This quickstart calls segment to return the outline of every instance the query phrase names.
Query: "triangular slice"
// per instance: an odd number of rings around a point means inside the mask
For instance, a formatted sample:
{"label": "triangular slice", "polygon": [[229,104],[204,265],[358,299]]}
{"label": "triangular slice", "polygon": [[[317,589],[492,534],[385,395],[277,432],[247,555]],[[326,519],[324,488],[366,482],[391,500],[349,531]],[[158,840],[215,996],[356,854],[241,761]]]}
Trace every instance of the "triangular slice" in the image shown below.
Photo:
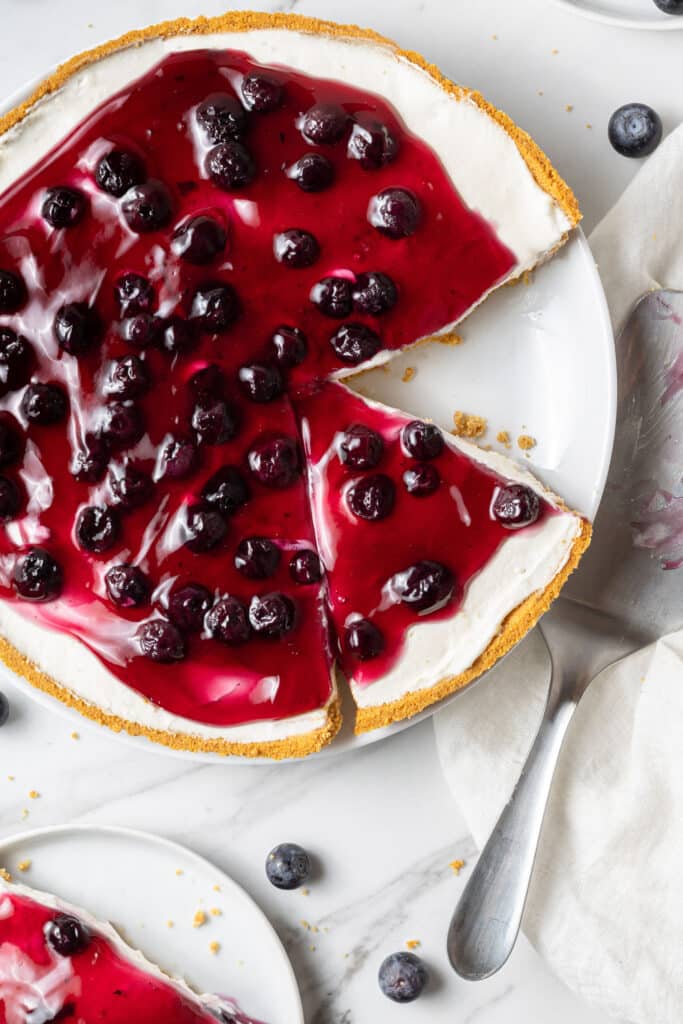
{"label": "triangular slice", "polygon": [[528,473],[500,454],[484,451],[394,409],[366,400],[339,383],[326,383],[296,403],[308,461],[309,486],[319,551],[326,569],[331,612],[340,642],[340,661],[357,705],[357,731],[362,732],[408,717],[473,680],[513,646],[547,608],[588,543],[591,528]]}
{"label": "triangular slice", "polygon": [[54,897],[0,878],[0,1023],[5,1024],[34,1024],[53,1021],[106,1021],[110,1024],[128,1024],[132,1021],[162,1022],[171,1024],[252,1024],[232,1001],[213,995],[196,995],[184,982],[166,975],[139,952],[127,945],[109,924],[95,920],[89,913],[69,905]]}

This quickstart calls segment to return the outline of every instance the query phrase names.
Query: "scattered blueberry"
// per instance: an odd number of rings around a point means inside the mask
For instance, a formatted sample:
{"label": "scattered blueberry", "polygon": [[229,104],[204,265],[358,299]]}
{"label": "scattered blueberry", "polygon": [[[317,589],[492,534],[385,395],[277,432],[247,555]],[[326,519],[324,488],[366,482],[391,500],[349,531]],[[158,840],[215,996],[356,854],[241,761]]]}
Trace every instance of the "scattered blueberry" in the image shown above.
{"label": "scattered blueberry", "polygon": [[421,217],[421,208],[417,197],[410,190],[398,188],[389,188],[379,193],[371,199],[368,209],[368,219],[371,225],[390,238],[394,240],[405,238],[414,234],[419,225]]}
{"label": "scattered blueberry", "polygon": [[200,329],[206,333],[222,333],[235,321],[240,311],[240,304],[236,293],[231,285],[221,282],[211,282],[204,285],[197,290],[193,297],[190,316],[196,321]]}
{"label": "scattered blueberry", "polygon": [[196,469],[198,462],[198,451],[196,445],[190,440],[186,438],[171,437],[164,444],[160,454],[160,476],[172,479],[183,479],[187,477]]}
{"label": "scattered blueberry", "polygon": [[19,556],[15,565],[13,576],[13,585],[19,595],[26,600],[39,601],[46,601],[56,598],[62,590],[63,582],[62,570],[56,561],[45,549],[38,547],[32,547],[24,554]]}
{"label": "scattered blueberry", "polygon": [[205,166],[206,172],[211,181],[221,190],[229,192],[241,189],[251,184],[256,175],[256,168],[252,157],[246,147],[239,142],[234,141],[221,144],[210,150],[206,157]]}
{"label": "scattered blueberry", "polygon": [[349,322],[341,325],[337,331],[330,337],[330,343],[337,357],[343,362],[349,365],[358,365],[370,359],[378,352],[382,345],[380,337],[372,329],[361,323]]}
{"label": "scattered blueberry", "polygon": [[76,480],[80,482],[94,483],[102,479],[106,471],[109,458],[109,449],[104,440],[89,432],[85,437],[82,447],[75,450],[70,463],[69,470]]}
{"label": "scattered blueberry", "polygon": [[652,153],[661,141],[663,129],[661,119],[655,110],[643,103],[628,103],[617,109],[610,118],[608,126],[608,138],[614,149],[623,156],[632,157],[643,157]]}
{"label": "scattered blueberry", "polygon": [[358,660],[363,661],[374,659],[381,654],[385,646],[384,636],[378,627],[371,620],[364,618],[357,618],[347,626],[345,639],[346,647],[350,654]]}
{"label": "scattered blueberry", "polygon": [[227,523],[222,514],[214,507],[207,503],[198,503],[188,507],[186,511],[185,528],[186,535],[185,546],[194,553],[205,553],[217,547],[223,540],[227,532]]}
{"label": "scattered blueberry", "polygon": [[114,290],[115,297],[122,316],[126,317],[141,313],[148,313],[153,310],[155,303],[155,294],[154,289],[149,280],[143,276],[136,273],[131,272],[123,275],[117,280]]}
{"label": "scattered blueberry", "polygon": [[105,582],[108,595],[111,601],[117,606],[123,608],[132,608],[139,607],[148,601],[150,589],[149,579],[139,567],[123,563],[110,567],[105,576]]}
{"label": "scattered blueberry", "polygon": [[356,516],[366,520],[373,521],[384,519],[392,512],[395,501],[395,490],[394,485],[390,478],[383,474],[373,474],[361,479],[348,488],[346,495],[347,502],[352,513]]}
{"label": "scattered blueberry", "polygon": [[191,425],[197,436],[199,443],[213,446],[223,444],[230,440],[236,435],[238,428],[238,420],[235,412],[224,399],[205,394],[198,398],[193,408],[191,418]]}
{"label": "scattered blueberry", "polygon": [[6,522],[16,517],[20,510],[23,504],[21,491],[15,481],[0,475],[0,522]]}
{"label": "scattered blueberry", "polygon": [[226,93],[217,93],[209,95],[197,108],[195,115],[198,124],[209,143],[217,145],[234,141],[238,141],[244,137],[248,128],[247,117],[243,107],[235,97]]}
{"label": "scattered blueberry", "polygon": [[249,579],[265,579],[274,575],[279,565],[281,556],[280,548],[277,544],[265,537],[250,537],[242,540],[237,547],[234,558],[234,567]]}
{"label": "scattered blueberry", "polygon": [[215,639],[230,646],[237,646],[247,642],[251,634],[251,630],[247,610],[240,600],[228,594],[218,601],[208,613],[206,617],[206,627],[211,636]]}
{"label": "scattered blueberry", "polygon": [[172,591],[168,599],[168,616],[179,629],[189,633],[202,632],[205,616],[213,604],[213,596],[207,588],[199,584],[193,583],[188,583]]}
{"label": "scattered blueberry", "polygon": [[675,16],[683,16],[683,0],[654,0],[655,5],[664,13]]}
{"label": "scattered blueberry", "polygon": [[297,616],[295,603],[287,595],[275,592],[269,594],[253,596],[249,605],[249,621],[254,632],[259,636],[268,639],[279,639],[295,627]]}
{"label": "scattered blueberry", "polygon": [[25,284],[22,277],[17,273],[8,270],[0,269],[0,313],[5,313],[9,314],[17,312],[24,306],[27,300],[27,292]]}
{"label": "scattered blueberry", "polygon": [[112,471],[109,477],[109,485],[114,503],[126,511],[139,508],[151,498],[154,490],[154,484],[149,474],[132,464],[126,463],[118,472]]}
{"label": "scattered blueberry", "polygon": [[84,302],[73,302],[60,307],[55,316],[53,324],[53,334],[60,348],[70,354],[77,356],[85,353],[95,347],[101,341],[103,330],[102,322],[96,309]]}
{"label": "scattered blueberry", "polygon": [[290,560],[289,567],[290,576],[295,583],[302,585],[306,585],[316,583],[320,581],[322,577],[322,569],[319,557],[317,553],[311,549],[301,549],[293,554]]}
{"label": "scattered blueberry", "polygon": [[282,105],[283,97],[283,86],[281,81],[274,76],[261,73],[252,72],[244,77],[241,84],[241,91],[244,103],[247,109],[260,113],[268,113],[277,109]]}
{"label": "scattered blueberry", "polygon": [[150,620],[141,625],[136,634],[141,650],[144,656],[158,663],[169,663],[183,659],[186,654],[186,646],[182,633],[172,622],[159,618]]}
{"label": "scattered blueberry", "polygon": [[398,1003],[406,1003],[411,1002],[418,998],[424,989],[428,981],[428,972],[422,960],[413,953],[402,951],[387,957],[380,966],[378,977],[380,987],[383,993],[390,999]]}
{"label": "scattered blueberry", "polygon": [[401,432],[401,441],[404,449],[408,455],[420,460],[430,460],[439,456],[443,450],[445,443],[441,432],[438,427],[433,424],[418,420],[414,420],[405,425]]}
{"label": "scattered blueberry", "polygon": [[23,445],[23,437],[19,430],[18,426],[13,418],[7,415],[0,415],[0,466],[6,466],[16,462],[22,453]]}
{"label": "scattered blueberry", "polygon": [[225,377],[221,368],[212,362],[203,367],[192,375],[188,382],[188,386],[193,395],[200,399],[212,398],[222,396],[225,385]]}
{"label": "scattered blueberry", "polygon": [[107,405],[102,409],[98,425],[98,434],[111,448],[122,449],[130,447],[137,443],[144,434],[145,428],[143,417],[141,411],[134,403],[115,401]]}
{"label": "scattered blueberry", "polygon": [[58,229],[72,227],[81,221],[86,211],[87,205],[86,199],[83,193],[76,189],[64,186],[48,188],[41,209],[41,215],[52,227]]}
{"label": "scattered blueberry", "polygon": [[120,534],[120,524],[117,512],[106,506],[97,506],[93,505],[83,507],[77,517],[75,525],[75,536],[80,547],[87,551],[99,554],[111,549],[118,539]]}
{"label": "scattered blueberry", "polygon": [[406,470],[403,475],[403,481],[407,491],[415,497],[423,497],[428,496],[436,492],[440,484],[440,476],[435,466],[430,463],[420,463]]}
{"label": "scattered blueberry", "polygon": [[100,189],[115,197],[119,198],[130,189],[144,182],[146,175],[144,166],[140,158],[130,151],[114,149],[100,159],[96,167],[95,176],[96,183]]}
{"label": "scattered blueberry", "polygon": [[225,229],[215,218],[204,215],[199,215],[191,218],[177,228],[173,235],[171,246],[174,253],[185,261],[194,265],[206,265],[212,262],[226,248],[227,236]]}
{"label": "scattered blueberry", "polygon": [[266,486],[278,489],[283,489],[291,486],[300,475],[301,470],[298,446],[293,438],[285,436],[276,436],[258,441],[249,451],[247,459],[250,470],[257,480]]}
{"label": "scattered blueberry", "polygon": [[344,109],[333,103],[318,103],[311,107],[300,119],[299,126],[304,138],[309,142],[316,145],[332,145],[340,141],[346,133],[349,121],[349,116]]}
{"label": "scattered blueberry", "polygon": [[311,865],[309,856],[301,846],[293,843],[284,843],[275,847],[268,855],[266,862],[266,873],[269,880],[275,887],[284,890],[293,890],[302,886],[310,876]]}
{"label": "scattered blueberry", "polygon": [[428,612],[436,611],[451,598],[456,588],[455,578],[450,570],[439,562],[423,560],[394,575],[390,582],[391,589],[402,603],[417,611]]}
{"label": "scattered blueberry", "polygon": [[509,484],[496,490],[492,506],[492,514],[497,521],[507,528],[514,529],[530,525],[537,520],[540,513],[540,500],[538,494],[530,488],[521,484]]}
{"label": "scattered blueberry", "polygon": [[347,145],[347,153],[349,157],[358,161],[365,170],[375,170],[393,161],[397,156],[399,147],[397,139],[392,133],[388,126],[375,120],[355,121]]}
{"label": "scattered blueberry", "polygon": [[320,253],[319,244],[313,235],[303,230],[297,229],[289,229],[274,236],[273,249],[276,260],[286,266],[299,269],[311,266],[318,260]]}
{"label": "scattered blueberry", "polygon": [[174,355],[190,351],[197,345],[198,341],[196,323],[179,316],[172,316],[164,320],[162,345],[165,350]]}
{"label": "scattered blueberry", "polygon": [[269,403],[282,395],[284,388],[284,383],[280,372],[276,366],[272,365],[254,363],[240,368],[238,374],[238,383],[243,394],[250,400],[257,403]]}
{"label": "scattered blueberry", "polygon": [[121,209],[128,226],[134,233],[143,234],[157,231],[164,227],[170,220],[172,215],[172,203],[170,195],[166,187],[160,181],[150,180],[141,185],[137,185],[128,192],[122,202]]}
{"label": "scattered blueberry", "polygon": [[352,292],[353,306],[358,312],[374,316],[378,316],[391,310],[397,302],[397,290],[395,284],[389,276],[380,272],[367,272],[357,276]]}
{"label": "scattered blueberry", "polygon": [[293,164],[287,171],[288,177],[295,181],[301,190],[308,193],[317,193],[325,190],[331,186],[335,177],[335,171],[334,166],[330,160],[322,154],[314,153],[306,153]]}
{"label": "scattered blueberry", "polygon": [[275,360],[281,368],[288,369],[301,364],[306,358],[308,347],[306,335],[298,328],[285,325],[281,325],[276,329],[271,338],[271,346]]}
{"label": "scattered blueberry", "polygon": [[147,364],[136,355],[131,354],[114,360],[110,363],[103,390],[106,395],[124,400],[129,400],[139,397],[148,391],[150,386],[150,378]]}
{"label": "scattered blueberry", "polygon": [[0,395],[4,395],[8,391],[16,391],[28,383],[35,361],[35,353],[32,346],[23,336],[18,334],[8,327],[0,327]]}
{"label": "scattered blueberry", "polygon": [[90,933],[84,924],[75,917],[67,914],[60,914],[45,924],[45,935],[48,943],[56,953],[65,957],[71,957],[84,951],[90,943]]}
{"label": "scattered blueberry", "polygon": [[68,409],[68,404],[65,392],[59,384],[32,383],[27,386],[23,393],[21,401],[21,410],[29,424],[44,426],[53,425],[65,419]]}
{"label": "scattered blueberry", "polygon": [[343,319],[349,315],[352,309],[352,289],[351,282],[344,278],[330,276],[322,279],[313,286],[310,293],[310,299],[320,312],[331,318]]}
{"label": "scattered blueberry", "polygon": [[236,513],[247,501],[249,497],[249,492],[246,482],[238,469],[234,466],[226,465],[214,473],[203,487],[201,494],[204,501],[215,507],[225,516],[230,516]]}
{"label": "scattered blueberry", "polygon": [[4,693],[0,692],[0,727],[4,726],[9,719],[10,709],[9,701]]}
{"label": "scattered blueberry", "polygon": [[384,448],[384,443],[380,434],[363,424],[352,424],[340,435],[337,446],[338,454],[342,463],[351,469],[364,470],[376,467],[381,460]]}

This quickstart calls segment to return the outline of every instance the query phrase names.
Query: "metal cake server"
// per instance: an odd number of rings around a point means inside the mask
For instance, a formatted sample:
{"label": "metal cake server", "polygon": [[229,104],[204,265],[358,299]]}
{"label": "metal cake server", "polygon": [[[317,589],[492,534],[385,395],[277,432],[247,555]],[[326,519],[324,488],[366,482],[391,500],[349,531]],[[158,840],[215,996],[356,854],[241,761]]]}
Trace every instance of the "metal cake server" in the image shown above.
{"label": "metal cake server", "polygon": [[468,980],[482,980],[499,970],[512,952],[521,923],[552,780],[566,731],[579,700],[592,680],[610,664],[683,625],[683,495],[681,491],[683,459],[683,292],[657,291],[639,300],[617,341],[619,392],[616,440],[604,497],[596,519],[593,543],[559,598],[539,624],[551,656],[552,677],[544,716],[518,782],[474,868],[451,921],[447,943],[449,959],[456,972]]}

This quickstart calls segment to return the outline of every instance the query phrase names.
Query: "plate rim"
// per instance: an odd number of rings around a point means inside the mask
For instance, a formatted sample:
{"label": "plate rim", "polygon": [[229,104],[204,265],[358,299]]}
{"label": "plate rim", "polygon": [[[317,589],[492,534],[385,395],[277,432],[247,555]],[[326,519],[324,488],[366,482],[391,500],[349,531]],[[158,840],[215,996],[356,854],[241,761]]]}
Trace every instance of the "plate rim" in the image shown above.
{"label": "plate rim", "polygon": [[590,20],[613,26],[630,30],[661,31],[683,30],[683,19],[670,16],[668,20],[662,20],[656,16],[639,19],[603,12],[577,5],[573,0],[551,0],[555,5],[567,11]]}

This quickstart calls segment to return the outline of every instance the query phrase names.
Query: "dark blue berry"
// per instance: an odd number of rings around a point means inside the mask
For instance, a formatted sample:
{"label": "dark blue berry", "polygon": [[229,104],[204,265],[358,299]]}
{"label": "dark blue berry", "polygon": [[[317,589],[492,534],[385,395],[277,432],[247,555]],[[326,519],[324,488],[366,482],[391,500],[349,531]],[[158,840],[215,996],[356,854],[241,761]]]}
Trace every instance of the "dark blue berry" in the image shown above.
{"label": "dark blue berry", "polygon": [[132,608],[139,607],[148,601],[150,589],[149,579],[139,567],[123,563],[110,567],[105,576],[105,582],[108,595],[111,601],[117,606],[123,608]]}
{"label": "dark blue berry", "polygon": [[372,329],[361,323],[350,322],[341,325],[330,339],[330,343],[337,357],[347,365],[358,365],[371,359],[378,352],[382,345],[380,337]]}
{"label": "dark blue berry", "polygon": [[368,219],[371,225],[390,238],[394,240],[405,238],[414,234],[418,227],[421,219],[421,208],[417,197],[410,190],[398,188],[389,188],[379,193],[371,199],[368,210]]}
{"label": "dark blue berry", "polygon": [[352,289],[351,282],[344,278],[334,277],[326,277],[314,285],[310,293],[310,299],[324,315],[333,318],[342,319],[348,316],[352,309]]}
{"label": "dark blue berry", "polygon": [[140,626],[136,635],[142,654],[146,657],[158,663],[169,663],[182,660],[186,654],[186,645],[182,633],[172,622],[159,618],[147,621]]}
{"label": "dark blue berry", "polygon": [[59,229],[72,227],[81,221],[87,209],[87,202],[83,193],[76,189],[64,186],[48,188],[41,209],[41,215],[52,227]]}
{"label": "dark blue berry", "polygon": [[249,579],[265,579],[274,575],[278,568],[281,556],[280,548],[277,544],[265,537],[250,537],[242,540],[237,547],[234,558],[234,567]]}
{"label": "dark blue berry", "polygon": [[197,107],[195,115],[198,124],[209,143],[216,145],[239,140],[246,134],[248,126],[246,114],[243,107],[234,96],[226,93],[215,93],[210,95]]}
{"label": "dark blue berry", "polygon": [[397,302],[397,291],[393,281],[388,275],[378,272],[367,272],[357,276],[352,292],[353,305],[356,310],[367,315],[378,316],[391,310]]}
{"label": "dark blue berry", "polygon": [[197,290],[193,297],[190,315],[204,333],[222,333],[235,321],[240,311],[240,304],[235,290],[229,285],[222,282],[210,282]]}
{"label": "dark blue berry", "polygon": [[393,1001],[400,1003],[412,1002],[420,996],[428,981],[428,972],[422,960],[413,953],[403,951],[388,956],[380,966],[378,977],[379,984],[383,994]]}
{"label": "dark blue berry", "polygon": [[146,176],[144,165],[142,161],[135,153],[124,150],[114,149],[100,159],[96,167],[95,178],[98,187],[109,194],[118,198],[122,196],[131,188],[142,183]]}
{"label": "dark blue berry", "polygon": [[229,646],[237,646],[245,643],[250,639],[251,629],[246,608],[236,597],[229,595],[218,601],[206,616],[206,628],[213,638]]}
{"label": "dark blue berry", "polygon": [[125,274],[117,280],[114,290],[115,297],[122,316],[127,317],[142,313],[149,313],[153,310],[155,303],[155,293],[153,287],[147,278],[136,273],[131,272]]}
{"label": "dark blue berry", "polygon": [[515,529],[530,525],[537,520],[540,513],[540,499],[537,493],[527,486],[520,484],[509,484],[496,490],[492,506],[492,512],[495,519],[505,527],[509,529]]}
{"label": "dark blue berry", "polygon": [[387,125],[381,123],[375,120],[370,119],[362,121],[355,121],[347,145],[347,153],[349,157],[358,161],[365,170],[375,170],[391,162],[396,158],[399,148],[398,141]]}
{"label": "dark blue berry", "polygon": [[284,383],[280,372],[275,365],[251,364],[240,368],[238,374],[238,382],[241,390],[248,399],[257,403],[268,403],[275,400],[283,393]]}
{"label": "dark blue berry", "polygon": [[395,501],[395,490],[394,485],[390,478],[383,474],[373,474],[359,480],[346,491],[346,499],[350,509],[355,516],[370,521],[382,520],[391,514]]}
{"label": "dark blue berry", "polygon": [[194,553],[205,553],[217,547],[223,540],[227,532],[227,523],[222,514],[214,507],[206,503],[198,503],[187,507],[185,521],[185,546]]}
{"label": "dark blue berry", "polygon": [[316,552],[310,549],[301,549],[293,554],[290,560],[289,567],[290,576],[295,583],[302,585],[306,585],[316,583],[320,581],[322,577],[322,569],[319,557]]}
{"label": "dark blue berry", "polygon": [[304,137],[307,141],[316,145],[332,145],[340,141],[346,133],[350,117],[344,109],[334,103],[318,103],[311,107],[300,119],[299,126]]}
{"label": "dark blue berry", "polygon": [[118,472],[112,471],[109,477],[109,484],[114,503],[126,511],[139,508],[151,498],[154,490],[154,484],[148,473],[127,462]]}
{"label": "dark blue berry", "polygon": [[75,525],[75,534],[77,542],[82,549],[94,553],[100,554],[112,548],[119,538],[120,532],[120,521],[115,510],[106,506],[97,506],[93,505],[82,508],[77,517]]}
{"label": "dark blue berry", "polygon": [[72,957],[84,951],[90,943],[91,937],[89,932],[85,925],[75,917],[67,914],[60,914],[45,924],[45,936],[52,949],[60,955],[66,957]]}
{"label": "dark blue berry", "polygon": [[27,300],[27,290],[23,278],[16,272],[0,269],[0,313],[5,313],[9,314],[17,312],[24,306]]}
{"label": "dark blue berry", "polygon": [[309,193],[317,193],[325,190],[331,186],[335,177],[335,171],[334,166],[330,160],[322,154],[314,153],[306,153],[300,158],[288,169],[287,174],[298,186],[303,191]]}
{"label": "dark blue berry", "polygon": [[71,460],[69,469],[74,478],[80,482],[94,483],[102,479],[105,473],[109,458],[109,448],[105,441],[97,436],[89,433],[84,438],[83,446],[75,451]]}
{"label": "dark blue berry", "polygon": [[19,556],[15,565],[13,576],[13,585],[19,595],[26,600],[39,601],[47,601],[55,598],[60,594],[63,584],[62,570],[54,558],[45,549],[38,547],[33,547],[24,554]]}
{"label": "dark blue berry", "polygon": [[217,365],[212,363],[203,367],[192,375],[188,381],[188,386],[193,395],[200,399],[220,397],[223,393],[225,385],[225,378],[222,370]]}
{"label": "dark blue berry", "polygon": [[241,142],[231,141],[216,146],[207,153],[205,164],[206,172],[212,182],[221,190],[229,192],[241,189],[251,184],[256,175],[256,169],[252,156]]}
{"label": "dark blue berry", "polygon": [[683,0],[654,0],[655,5],[665,14],[676,16],[683,16]]}
{"label": "dark blue berry", "polygon": [[171,437],[164,444],[160,453],[160,476],[172,479],[183,479],[187,477],[196,469],[198,462],[198,451],[196,446],[190,439]]}
{"label": "dark blue berry", "polygon": [[275,592],[268,594],[252,597],[249,606],[249,619],[252,629],[258,636],[273,640],[281,638],[295,627],[297,616],[296,607],[293,600],[284,594]]}
{"label": "dark blue berry", "polygon": [[428,560],[423,560],[394,575],[390,582],[390,587],[395,596],[404,604],[418,612],[430,612],[438,610],[454,595],[456,584],[452,571],[440,563]]}
{"label": "dark blue berry", "polygon": [[643,157],[652,153],[661,141],[663,129],[661,119],[655,110],[643,103],[628,103],[616,110],[609,119],[608,130],[609,141],[617,152],[626,157]]}
{"label": "dark blue berry", "polygon": [[137,356],[131,354],[112,361],[109,367],[103,390],[106,395],[126,400],[137,398],[144,394],[150,388],[150,378],[147,364]]}
{"label": "dark blue berry", "polygon": [[308,853],[300,846],[293,843],[284,843],[275,847],[268,855],[266,862],[266,873],[269,880],[275,887],[284,890],[293,890],[302,886],[310,876],[311,870],[311,863]]}
{"label": "dark blue berry", "polygon": [[23,505],[22,494],[16,482],[4,476],[0,476],[0,522],[6,522],[16,518]]}
{"label": "dark blue berry", "polygon": [[98,344],[101,339],[103,331],[103,325],[97,310],[86,303],[75,302],[64,305],[58,309],[53,324],[53,333],[61,349],[75,356],[83,354]]}
{"label": "dark blue berry", "polygon": [[168,616],[179,629],[189,633],[202,632],[205,616],[213,604],[213,596],[207,588],[199,584],[193,583],[188,583],[172,591],[168,599]]}
{"label": "dark blue berry", "polygon": [[162,322],[155,316],[145,313],[139,313],[125,320],[121,326],[121,336],[129,343],[137,348],[145,348],[151,346],[155,346],[160,342],[162,334]]}
{"label": "dark blue berry", "polygon": [[318,260],[320,253],[319,244],[313,235],[301,229],[288,229],[274,237],[273,249],[276,260],[286,266],[292,268],[299,269],[312,266]]}
{"label": "dark blue berry", "polygon": [[248,452],[248,464],[252,473],[258,481],[266,486],[278,489],[283,489],[292,485],[299,477],[301,470],[298,446],[294,439],[286,436],[277,436],[258,441]]}
{"label": "dark blue berry", "polygon": [[10,416],[6,414],[0,414],[0,466],[7,466],[17,461],[22,453],[23,447],[23,437],[14,419]]}
{"label": "dark blue berry", "polygon": [[4,693],[0,692],[0,727],[4,726],[8,720],[10,712],[10,707],[8,699]]}
{"label": "dark blue berry", "polygon": [[129,447],[137,443],[143,435],[145,430],[144,421],[140,409],[131,402],[113,402],[104,407],[101,413],[98,429],[98,435],[112,448],[121,449]]}
{"label": "dark blue berry", "polygon": [[193,408],[191,418],[191,425],[197,436],[198,442],[208,445],[220,445],[230,440],[236,435],[238,428],[238,419],[235,412],[224,399],[206,395],[199,397]]}
{"label": "dark blue berry", "polygon": [[271,346],[274,358],[281,368],[288,369],[301,364],[306,358],[308,347],[306,335],[298,328],[285,325],[280,325],[271,337]]}
{"label": "dark blue berry", "polygon": [[384,443],[381,435],[363,424],[353,424],[346,429],[339,439],[337,448],[339,457],[342,463],[351,469],[364,470],[376,467],[381,460],[384,448]]}
{"label": "dark blue berry", "polygon": [[151,180],[134,187],[127,193],[121,204],[122,212],[128,226],[134,233],[145,234],[157,231],[164,227],[170,220],[172,215],[172,201],[169,193],[163,182]]}
{"label": "dark blue berry", "polygon": [[282,81],[275,76],[261,72],[251,72],[244,77],[241,84],[241,91],[244,104],[248,109],[257,113],[269,113],[279,108],[283,104],[284,92]]}
{"label": "dark blue berry", "polygon": [[53,425],[65,419],[68,411],[68,403],[65,393],[60,385],[54,384],[34,383],[28,385],[24,391],[21,401],[21,410],[29,424],[44,426]]}
{"label": "dark blue berry", "polygon": [[403,481],[407,491],[412,495],[416,497],[425,497],[435,493],[439,486],[440,482],[440,476],[435,466],[429,463],[421,463],[406,470],[403,475]]}
{"label": "dark blue berry", "polygon": [[190,351],[198,344],[197,323],[178,316],[172,316],[164,321],[162,343],[165,350],[173,355]]}
{"label": "dark blue berry", "polygon": [[423,461],[438,457],[443,450],[445,444],[442,433],[436,425],[422,421],[414,420],[405,425],[401,432],[401,441],[404,449],[408,455]]}
{"label": "dark blue berry", "polygon": [[185,261],[194,265],[206,265],[212,262],[226,248],[227,236],[225,229],[215,218],[204,215],[199,215],[189,219],[174,232],[171,245],[174,253]]}
{"label": "dark blue berry", "polygon": [[361,661],[371,660],[380,655],[384,649],[385,645],[383,634],[373,622],[364,618],[359,618],[350,623],[346,629],[345,640],[346,648],[353,657]]}
{"label": "dark blue berry", "polygon": [[238,469],[234,466],[226,465],[212,475],[202,489],[201,495],[204,500],[215,507],[225,516],[232,516],[246,503],[249,497],[249,492],[246,482]]}
{"label": "dark blue berry", "polygon": [[0,395],[19,389],[28,383],[35,361],[35,353],[31,344],[21,335],[16,334],[10,327],[0,327]]}

